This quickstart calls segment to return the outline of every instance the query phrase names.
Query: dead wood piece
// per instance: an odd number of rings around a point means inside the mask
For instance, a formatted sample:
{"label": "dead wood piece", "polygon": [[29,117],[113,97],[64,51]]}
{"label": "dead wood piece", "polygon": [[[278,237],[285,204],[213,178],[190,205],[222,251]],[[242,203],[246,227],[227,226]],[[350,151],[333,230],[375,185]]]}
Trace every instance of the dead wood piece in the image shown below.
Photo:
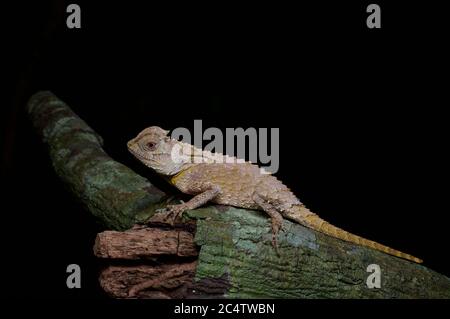
{"label": "dead wood piece", "polygon": [[196,261],[184,263],[162,264],[153,266],[149,265],[127,266],[110,266],[103,270],[100,275],[100,285],[110,296],[118,298],[156,298],[160,299],[181,298],[186,298],[190,294],[190,289],[195,273],[196,265]]}
{"label": "dead wood piece", "polygon": [[193,235],[187,231],[172,229],[146,228],[140,229],[132,229],[124,232],[112,231],[106,231],[97,235],[94,247],[94,252],[97,257],[104,258],[136,260],[165,255],[170,255],[182,257],[194,256],[198,256],[198,251],[194,241]]}

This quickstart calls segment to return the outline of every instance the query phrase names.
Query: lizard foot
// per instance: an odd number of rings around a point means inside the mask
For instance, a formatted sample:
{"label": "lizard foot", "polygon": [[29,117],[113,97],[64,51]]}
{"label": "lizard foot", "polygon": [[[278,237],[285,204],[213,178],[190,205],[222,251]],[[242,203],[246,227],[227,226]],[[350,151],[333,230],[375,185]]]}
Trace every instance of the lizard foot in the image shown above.
{"label": "lizard foot", "polygon": [[278,243],[277,239],[279,232],[279,231],[283,229],[283,219],[276,218],[272,218],[271,221],[272,225],[271,230],[272,228],[272,245],[274,248],[276,253],[280,258],[280,253],[278,247]]}
{"label": "lizard foot", "polygon": [[166,214],[165,221],[171,225],[172,226],[173,226],[177,218],[182,215],[184,211],[188,210],[188,208],[185,203],[181,203],[183,204],[173,205],[169,205],[168,204],[166,208],[156,210],[157,213],[162,213]]}

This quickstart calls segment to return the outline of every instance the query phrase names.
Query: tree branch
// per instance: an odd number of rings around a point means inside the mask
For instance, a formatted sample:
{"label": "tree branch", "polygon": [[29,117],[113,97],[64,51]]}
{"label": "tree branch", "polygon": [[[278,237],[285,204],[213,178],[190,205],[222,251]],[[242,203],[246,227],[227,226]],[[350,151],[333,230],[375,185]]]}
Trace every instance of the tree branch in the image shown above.
{"label": "tree branch", "polygon": [[[95,254],[107,264],[100,276],[100,284],[113,297],[164,298],[220,297],[249,298],[265,297],[282,298],[450,298],[450,279],[423,266],[370,249],[344,242],[285,220],[284,231],[280,233],[278,241],[281,257],[277,255],[271,245],[271,234],[269,219],[261,212],[222,206],[212,206],[187,212],[182,222],[172,227],[163,223],[158,214],[154,214],[155,208],[163,205],[164,194],[144,179],[123,165],[113,160],[103,151],[101,138],[65,104],[49,92],[40,92],[33,96],[28,103],[28,111],[31,119],[38,132],[49,146],[51,160],[57,173],[78,199],[99,219],[110,229],[127,231],[108,231],[98,234],[94,249]],[[369,264],[379,264],[381,272],[381,288],[368,288],[366,282],[370,274],[366,270]],[[148,227],[130,227],[151,216],[153,223]]]}
{"label": "tree branch", "polygon": [[108,228],[120,230],[131,228],[135,223],[151,216],[157,205],[163,199],[164,193],[157,189],[144,178],[135,173],[127,167],[115,161],[106,154],[102,148],[103,139],[81,119],[62,101],[50,92],[44,91],[36,94],[29,100],[27,109],[32,122],[36,130],[44,142],[48,144],[51,161],[56,172],[70,190],[84,205],[95,216]]}

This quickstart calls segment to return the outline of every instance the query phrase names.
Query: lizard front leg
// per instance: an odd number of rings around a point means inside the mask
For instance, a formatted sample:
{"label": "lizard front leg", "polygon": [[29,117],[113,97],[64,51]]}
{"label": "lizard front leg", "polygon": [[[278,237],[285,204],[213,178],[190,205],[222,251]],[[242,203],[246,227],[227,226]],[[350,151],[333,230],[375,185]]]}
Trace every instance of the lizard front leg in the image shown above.
{"label": "lizard front leg", "polygon": [[211,187],[196,195],[191,199],[185,203],[174,205],[168,205],[165,209],[169,216],[173,214],[172,225],[178,217],[186,210],[192,210],[197,208],[205,204],[215,198],[220,192],[220,187],[216,186],[211,186]]}

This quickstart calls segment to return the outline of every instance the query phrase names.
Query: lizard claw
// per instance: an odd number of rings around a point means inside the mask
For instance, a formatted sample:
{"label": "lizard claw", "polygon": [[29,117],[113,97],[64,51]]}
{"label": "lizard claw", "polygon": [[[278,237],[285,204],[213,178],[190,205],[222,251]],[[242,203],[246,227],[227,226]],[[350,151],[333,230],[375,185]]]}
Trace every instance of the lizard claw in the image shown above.
{"label": "lizard claw", "polygon": [[168,205],[167,208],[169,210],[169,214],[172,215],[173,215],[173,223],[179,217],[181,217],[184,212],[184,211],[188,210],[188,207],[185,205],[187,204],[181,203],[183,204],[173,205]]}
{"label": "lizard claw", "polygon": [[273,218],[272,221],[272,245],[275,251],[279,258],[281,256],[280,253],[278,243],[278,235],[280,231],[280,230],[284,231],[283,220],[278,220],[280,219]]}
{"label": "lizard claw", "polygon": [[184,203],[183,204],[173,205],[168,205],[164,208],[158,209],[154,212],[164,214],[166,215],[166,220],[169,224],[173,226],[176,220],[182,213],[188,209]]}

